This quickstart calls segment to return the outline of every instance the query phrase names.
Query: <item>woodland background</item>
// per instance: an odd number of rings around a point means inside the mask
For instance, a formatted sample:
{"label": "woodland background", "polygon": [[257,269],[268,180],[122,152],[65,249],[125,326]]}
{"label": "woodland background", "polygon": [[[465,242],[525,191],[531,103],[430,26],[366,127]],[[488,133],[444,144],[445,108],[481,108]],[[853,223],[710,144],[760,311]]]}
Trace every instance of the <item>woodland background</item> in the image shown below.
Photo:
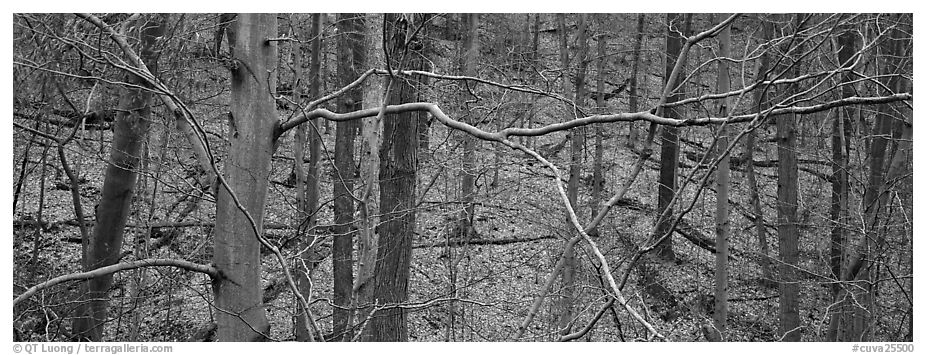
{"label": "woodland background", "polygon": [[912,341],[913,291],[912,246],[912,14],[22,14],[13,15],[13,334],[18,341],[572,341]]}

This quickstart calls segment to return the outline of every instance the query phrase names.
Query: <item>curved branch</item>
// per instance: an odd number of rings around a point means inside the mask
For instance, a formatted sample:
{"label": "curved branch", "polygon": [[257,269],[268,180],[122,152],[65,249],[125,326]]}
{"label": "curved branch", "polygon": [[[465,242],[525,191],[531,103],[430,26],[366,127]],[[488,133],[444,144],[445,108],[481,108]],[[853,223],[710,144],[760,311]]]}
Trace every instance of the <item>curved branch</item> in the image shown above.
{"label": "curved branch", "polygon": [[[531,129],[521,128],[507,128],[497,132],[489,132],[450,118],[435,104],[427,102],[418,102],[385,106],[383,111],[387,114],[394,114],[411,111],[426,111],[448,127],[466,132],[478,138],[498,142],[512,136],[538,136],[597,123],[646,121],[651,123],[676,127],[748,122],[756,117],[756,113],[725,117],[710,117],[683,119],[676,119],[659,116],[646,111],[631,113],[624,113],[590,116]],[[769,109],[761,113],[765,116],[773,116],[792,113],[801,114],[809,114],[849,105],[858,105],[879,104],[912,100],[913,95],[909,93],[899,93],[894,95],[875,97],[851,97],[810,106],[797,106]],[[294,119],[281,124],[278,130],[284,132],[314,118],[322,118],[334,121],[346,121],[376,116],[380,113],[381,108],[374,108],[343,113],[335,113],[326,109],[318,108],[307,112]]]}
{"label": "curved branch", "polygon": [[220,271],[209,265],[199,264],[183,260],[169,259],[144,259],[130,262],[121,263],[103,267],[89,271],[59,276],[36,285],[30,288],[26,291],[18,296],[13,301],[13,306],[30,297],[39,291],[52,286],[66,282],[93,278],[122,271],[155,266],[170,266],[194,272],[204,273],[214,279],[220,279],[221,275]]}

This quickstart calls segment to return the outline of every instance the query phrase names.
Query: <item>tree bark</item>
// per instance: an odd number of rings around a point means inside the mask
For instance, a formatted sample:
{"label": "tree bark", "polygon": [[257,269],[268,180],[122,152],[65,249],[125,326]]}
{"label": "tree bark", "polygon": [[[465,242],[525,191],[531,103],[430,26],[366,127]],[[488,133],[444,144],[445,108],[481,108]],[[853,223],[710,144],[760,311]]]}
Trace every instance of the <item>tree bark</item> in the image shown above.
{"label": "tree bark", "polygon": [[[383,307],[371,318],[369,341],[408,341],[407,319],[405,309],[397,306],[408,301],[408,285],[411,259],[412,244],[416,223],[415,205],[417,168],[417,120],[421,112],[405,112],[395,115],[387,115],[384,120],[383,139],[380,149],[380,210],[383,221],[379,228],[380,236],[377,254],[373,297],[378,307]],[[393,69],[397,67],[399,56],[408,51],[407,61],[410,69],[420,69],[423,65],[423,59],[417,51],[406,47],[406,38],[409,34],[411,20],[395,14],[386,14],[384,24],[393,41],[389,54]],[[417,98],[417,87],[405,80],[393,82],[394,88],[390,93],[390,104],[409,102]]]}
{"label": "tree bark", "polygon": [[[750,194],[750,202],[755,218],[754,222],[760,253],[758,260],[762,273],[763,279],[769,282],[773,280],[764,214],[760,197],[760,192],[756,178],[754,158],[756,135],[755,130],[747,133],[745,154],[747,185],[749,186]],[[757,87],[754,91],[755,111],[760,112],[766,109],[764,102],[766,98],[766,88],[762,87]],[[764,80],[767,76],[769,69],[769,56],[767,52],[761,55],[758,77]],[[762,35],[764,40],[769,40],[772,32],[772,25],[767,21],[762,22]]]}
{"label": "tree bark", "polygon": [[[846,296],[848,306],[843,315],[844,338],[839,340],[852,341],[869,341],[874,332],[873,325],[876,319],[873,278],[876,278],[873,260],[878,257],[885,241],[883,226],[886,222],[882,215],[888,208],[887,194],[885,192],[885,176],[891,160],[888,154],[894,125],[894,111],[890,104],[880,104],[874,117],[876,121],[872,138],[870,139],[869,172],[868,180],[863,197],[863,226],[862,240],[857,242],[852,254],[851,260],[843,271],[842,281],[856,283],[859,287],[846,286],[848,294]],[[908,42],[901,38],[908,36],[895,28],[879,49],[883,62],[878,63],[879,74],[885,75],[880,79],[885,93],[895,92],[900,88],[901,82],[897,66],[900,60],[897,56],[901,53],[901,48],[908,47]]]}
{"label": "tree bark", "polygon": [[[539,39],[541,15],[540,13],[535,13],[533,21],[534,24],[532,34],[530,58],[531,64],[532,72],[537,72],[537,68],[539,67],[539,60],[540,56],[539,51]],[[529,111],[526,124],[527,128],[532,128],[535,114],[532,108]],[[527,137],[527,146],[532,149],[535,148],[536,142],[536,137]]]}
{"label": "tree bark", "polygon": [[[371,310],[370,306],[373,302],[373,278],[376,261],[377,235],[375,228],[377,222],[374,210],[378,174],[379,152],[382,124],[380,115],[362,119],[361,134],[364,142],[360,160],[362,187],[357,208],[360,221],[360,230],[358,246],[358,257],[357,276],[353,288],[353,301],[358,310],[357,318],[360,323],[366,321]],[[382,61],[382,14],[365,14],[363,23],[365,66],[374,65]],[[381,108],[384,99],[385,81],[374,76],[369,78],[363,87],[363,109]]]}
{"label": "tree bark", "polygon": [[275,101],[271,94],[276,86],[275,68],[277,64],[277,44],[266,39],[278,36],[276,14],[239,14],[229,29],[232,59],[238,64],[231,69],[231,113],[228,157],[225,163],[225,179],[232,191],[224,187],[219,188],[216,205],[216,226],[214,256],[214,265],[225,277],[214,284],[217,329],[216,338],[220,341],[263,341],[270,330],[262,302],[260,245],[252,225],[235,201],[235,196],[257,225],[257,233],[263,233],[263,220],[272,154],[274,149],[274,130],[278,121]]}
{"label": "tree bark", "polygon": [[[643,39],[643,33],[645,22],[645,14],[641,13],[637,15],[636,37],[634,42],[632,58],[630,82],[628,87],[629,107],[629,112],[637,112],[639,104],[638,89],[638,78],[640,55]],[[639,139],[636,128],[636,122],[628,123],[629,127],[628,139],[627,146],[633,149],[635,146],[635,142]],[[603,92],[603,88],[599,88],[599,92]]]}
{"label": "tree bark", "polygon": [[[844,225],[848,222],[846,213],[850,188],[847,168],[851,148],[850,139],[852,130],[851,123],[857,111],[850,106],[839,110],[832,123],[831,134],[833,179],[831,186],[830,220],[832,224],[830,238],[830,262],[831,276],[838,281],[841,277],[844,259],[846,237]],[[844,303],[840,301],[841,285],[835,282],[831,288],[833,303],[837,305],[834,309],[827,333],[827,341],[836,341],[839,337],[841,320],[844,310]],[[847,65],[855,53],[855,33],[852,29],[847,27],[844,32],[837,37],[837,57],[840,65]],[[853,79],[851,73],[846,73],[841,78],[843,89],[841,94],[843,98],[852,97],[856,88],[849,81]]]}
{"label": "tree bark", "polygon": [[[779,162],[778,167],[778,182],[777,197],[779,248],[779,290],[780,294],[779,303],[779,335],[783,341],[800,341],[802,332],[799,305],[799,276],[797,268],[799,261],[800,232],[796,226],[799,222],[798,209],[798,199],[799,183],[798,178],[796,114],[787,114],[776,117],[776,137]],[[794,63],[789,76],[795,77],[800,74],[800,63]],[[790,86],[789,90],[791,94],[798,92],[799,88],[796,83]],[[801,15],[796,15],[793,24],[801,24]]]}
{"label": "tree bark", "polygon": [[[475,162],[477,139],[465,133],[462,137],[463,154],[462,159],[461,184],[461,191],[464,208],[460,217],[459,228],[460,235],[465,239],[471,239],[476,233],[473,224],[475,209],[474,199],[475,195],[475,184],[476,170]],[[479,15],[473,13],[464,15],[462,21],[466,27],[466,33],[464,37],[464,51],[463,76],[476,76],[479,47],[478,33]],[[466,124],[474,125],[476,120],[469,107],[465,104],[463,116]]]}
{"label": "tree bark", "polygon": [[[306,209],[306,185],[304,164],[305,160],[305,151],[307,139],[307,125],[302,124],[295,128],[294,136],[293,157],[293,175],[295,179],[296,199],[296,216],[293,221],[294,225],[298,226],[306,219],[309,212]],[[303,48],[301,42],[293,42],[291,52],[294,70],[293,69],[292,95],[294,103],[291,105],[293,110],[297,111],[302,109],[300,100],[303,94],[303,86],[305,85],[303,65]],[[299,27],[293,22],[297,19],[291,15],[290,17],[291,35],[295,38],[303,38],[308,37],[308,34],[301,33],[295,29]]]}
{"label": "tree bark", "polygon": [[[660,217],[657,222],[656,235],[662,236],[668,233],[672,223],[673,208],[669,204],[674,197],[677,184],[677,166],[679,154],[678,143],[678,127],[663,126],[661,135],[660,168],[658,196],[658,212]],[[677,26],[682,22],[682,14],[667,14],[666,46],[667,50],[665,78],[668,81],[680,53],[684,41]],[[664,239],[655,249],[656,255],[663,260],[674,262],[676,258],[673,248],[672,236]],[[665,117],[678,119],[682,117],[678,107],[665,108]],[[667,104],[682,99],[677,87],[667,99]],[[691,21],[690,14],[685,21],[686,33]],[[679,73],[678,78],[684,77],[683,73]],[[671,83],[671,87],[675,87],[677,83]]]}
{"label": "tree bark", "polygon": [[[573,244],[565,243],[565,260],[562,277],[563,290],[559,303],[558,331],[563,335],[571,333],[572,322],[574,318],[575,290],[575,278],[577,262]],[[570,173],[566,191],[569,202],[579,215],[578,193],[582,162],[581,161],[585,137],[584,126],[570,130],[571,141],[570,158]],[[578,32],[577,36],[579,47],[577,55],[579,67],[576,72],[576,77],[574,97],[576,105],[582,105],[586,65],[585,58],[587,47],[585,16],[579,13],[577,22]],[[560,33],[560,58],[563,69],[563,87],[564,93],[568,93],[569,87],[570,60],[568,53],[568,34],[564,14],[557,14],[558,29]],[[573,226],[567,219],[566,226],[567,236],[573,231]]]}
{"label": "tree bark", "polygon": [[[350,323],[352,318],[351,301],[351,293],[353,282],[353,242],[355,231],[352,225],[354,208],[353,197],[355,168],[354,155],[354,140],[357,129],[357,120],[336,122],[335,150],[334,157],[335,170],[333,178],[334,218],[332,257],[334,284],[333,333],[336,339],[348,341],[352,338]],[[339,86],[344,87],[354,80],[358,75],[358,70],[363,64],[362,39],[357,24],[363,14],[338,14],[337,28],[340,35],[337,46],[339,60],[337,67]],[[337,99],[338,112],[348,112],[362,109],[362,91],[355,89]]]}
{"label": "tree bark", "polygon": [[[410,46],[417,47],[422,56],[429,57],[433,57],[436,49],[435,44],[430,38],[431,21],[427,18],[436,15],[430,14],[415,14],[416,19],[414,28],[409,28],[418,32],[409,40]],[[418,115],[417,124],[419,155],[419,160],[428,160],[430,157],[430,123],[428,115]],[[429,85],[430,77],[423,76],[418,78],[417,86],[424,87]],[[426,91],[418,91],[416,95],[415,101],[420,102],[427,101]],[[419,70],[432,71],[432,62],[428,61],[424,61]]]}
{"label": "tree bark", "polygon": [[[726,330],[728,310],[728,263],[730,230],[729,219],[729,186],[730,168],[729,155],[724,155],[719,163],[715,174],[716,190],[715,222],[716,244],[714,298],[714,341],[723,341],[726,337]],[[723,60],[718,63],[718,82],[717,89],[720,94],[730,91],[729,63]],[[730,57],[730,26],[726,26],[719,34],[719,58]],[[726,125],[721,125],[717,139],[716,150],[718,154],[723,154],[729,146],[729,135]],[[729,100],[725,98],[719,101],[718,117],[727,117],[729,109]]]}
{"label": "tree bark", "polygon": [[[600,208],[603,190],[605,184],[602,166],[603,162],[604,144],[604,132],[603,125],[595,125],[595,153],[593,165],[593,180],[590,215],[593,219]],[[597,67],[596,90],[599,94],[595,98],[595,103],[598,113],[606,113],[605,101],[603,96],[605,80],[605,56],[608,36],[601,33],[596,37],[597,53]],[[597,226],[590,230],[589,235],[599,235]]]}
{"label": "tree bark", "polygon": [[[120,257],[124,238],[124,228],[130,213],[138,174],[137,168],[142,147],[148,131],[149,123],[151,92],[146,90],[127,87],[122,92],[113,133],[113,142],[106,170],[89,249],[83,264],[84,272],[117,263]],[[76,340],[85,341],[102,341],[103,326],[108,316],[108,307],[109,303],[107,294],[113,283],[113,275],[107,274],[90,280],[83,284],[81,300],[89,303],[82,304],[72,325],[72,333]],[[156,15],[141,24],[141,44],[140,56],[151,72],[156,73],[158,56],[157,39],[165,32],[167,21],[166,15]],[[127,82],[141,86],[146,86],[143,80],[135,75],[128,75]]]}
{"label": "tree bark", "polygon": [[[318,169],[321,153],[320,149],[322,137],[318,117],[309,121],[308,127],[309,161],[305,173],[305,191],[304,210],[306,214],[298,229],[303,232],[305,237],[301,242],[301,252],[299,256],[302,262],[297,265],[296,278],[297,285],[300,291],[307,300],[310,296],[311,286],[308,278],[322,257],[319,252],[314,239],[319,197],[319,182]],[[308,36],[312,39],[309,72],[309,97],[316,100],[320,95],[320,82],[322,38],[321,34],[322,20],[322,14],[315,12],[312,16],[311,29]],[[297,341],[311,341],[309,327],[305,322],[304,311],[299,304],[296,319],[295,335]],[[301,265],[305,265],[308,269],[304,269]]]}

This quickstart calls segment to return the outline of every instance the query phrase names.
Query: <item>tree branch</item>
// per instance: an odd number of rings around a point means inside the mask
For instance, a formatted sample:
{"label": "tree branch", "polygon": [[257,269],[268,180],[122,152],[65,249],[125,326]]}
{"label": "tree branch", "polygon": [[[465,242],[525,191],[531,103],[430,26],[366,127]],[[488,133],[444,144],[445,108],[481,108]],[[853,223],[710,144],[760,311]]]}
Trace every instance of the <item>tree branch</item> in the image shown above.
{"label": "tree branch", "polygon": [[[385,106],[385,114],[394,114],[411,111],[426,111],[448,127],[463,131],[481,139],[500,142],[510,136],[538,136],[597,123],[630,122],[645,121],[660,125],[679,127],[749,122],[756,117],[756,113],[726,117],[710,117],[683,119],[677,119],[658,116],[647,111],[589,116],[536,128],[507,128],[497,132],[489,132],[450,118],[435,104],[427,102],[418,102]],[[809,114],[849,105],[870,105],[912,100],[913,95],[909,93],[900,93],[887,96],[873,97],[851,97],[810,106],[797,106],[769,109],[761,113],[765,117],[792,113],[799,114]],[[380,107],[343,113],[335,113],[323,108],[317,108],[286,122],[281,124],[278,130],[284,132],[314,118],[323,118],[333,121],[346,121],[375,116],[380,113]]]}
{"label": "tree branch", "polygon": [[197,160],[207,175],[203,186],[209,186],[216,178],[216,174],[210,168],[214,159],[210,151],[205,134],[199,135],[193,127],[200,126],[194,119],[191,112],[180,99],[153,75],[138,55],[128,44],[123,36],[118,33],[110,26],[92,14],[79,13],[75,15],[98,27],[115,42],[136,68],[123,67],[121,68],[136,75],[158,92],[157,96],[173,114],[178,127],[190,143],[193,148]]}
{"label": "tree branch", "polygon": [[66,282],[93,278],[122,271],[155,266],[170,266],[179,268],[190,271],[203,273],[215,279],[221,278],[220,271],[209,265],[198,264],[184,260],[168,259],[144,259],[130,262],[121,263],[103,267],[89,271],[59,276],[34,286],[18,296],[13,301],[13,306],[30,297],[39,291],[52,286]]}

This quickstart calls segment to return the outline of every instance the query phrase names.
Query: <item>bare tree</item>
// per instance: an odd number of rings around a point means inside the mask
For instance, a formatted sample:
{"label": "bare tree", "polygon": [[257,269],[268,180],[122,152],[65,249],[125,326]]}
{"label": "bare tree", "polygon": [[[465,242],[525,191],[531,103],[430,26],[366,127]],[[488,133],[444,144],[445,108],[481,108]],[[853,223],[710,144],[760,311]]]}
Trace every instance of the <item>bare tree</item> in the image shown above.
{"label": "bare tree", "polygon": [[[721,341],[725,339],[728,313],[728,282],[729,274],[728,265],[730,230],[729,207],[729,186],[730,172],[729,155],[724,155],[719,162],[715,177],[716,187],[715,226],[716,242],[715,274],[714,287],[714,311],[713,315],[714,327],[713,341]],[[723,93],[730,90],[729,63],[722,59],[718,63],[717,88],[718,92]],[[730,26],[723,28],[719,35],[719,58],[726,58],[730,56]],[[721,125],[719,129],[716,147],[717,152],[725,152],[729,147],[728,127]],[[725,98],[718,101],[718,117],[724,117],[730,113],[729,100]]]}
{"label": "bare tree", "polygon": [[[678,128],[669,126],[663,126],[661,135],[660,168],[658,195],[658,213],[662,216],[657,222],[656,235],[670,234],[656,247],[656,254],[664,260],[675,261],[676,257],[673,247],[670,228],[673,209],[670,203],[675,198],[677,182],[677,166],[679,158],[678,147]],[[667,53],[665,77],[667,87],[671,88],[671,93],[666,102],[671,103],[681,99],[679,83],[672,83],[670,78],[677,62],[681,60],[680,55],[683,45],[682,31],[687,34],[691,24],[691,15],[684,16],[684,20],[682,14],[668,14],[666,18],[667,27],[666,31],[666,43]],[[679,108],[667,108],[665,112],[667,117],[682,118]],[[678,28],[684,22],[684,29]],[[679,78],[685,75],[680,73]]]}
{"label": "bare tree", "polygon": [[220,341],[259,341],[268,337],[269,325],[262,303],[260,244],[257,233],[262,233],[270,163],[275,143],[273,138],[277,122],[276,105],[272,93],[276,85],[276,72],[268,69],[277,66],[277,44],[267,40],[277,35],[277,20],[275,14],[239,14],[230,26],[228,35],[232,57],[238,63],[231,71],[232,94],[229,120],[230,144],[224,172],[227,185],[219,188],[216,205],[216,226],[214,256],[215,268],[228,277],[214,284],[217,329],[216,338]]}
{"label": "bare tree", "polygon": [[[781,295],[779,303],[779,334],[783,341],[800,341],[801,337],[800,298],[799,277],[797,269],[800,241],[800,232],[798,228],[798,182],[796,114],[787,114],[776,117],[776,137],[778,156],[778,221],[777,225],[779,240],[779,291]],[[793,19],[794,31],[796,34],[804,21],[802,16],[798,15]],[[794,62],[788,75],[795,77],[800,74],[799,63]],[[792,94],[798,93],[799,89],[796,84],[790,84],[789,89]]]}
{"label": "bare tree", "polygon": [[[309,163],[305,172],[305,180],[304,218],[300,223],[299,229],[305,233],[304,239],[301,240],[302,250],[299,263],[296,267],[296,280],[303,297],[308,298],[311,288],[309,276],[322,257],[316,237],[317,216],[319,201],[319,173],[318,168],[321,157],[321,132],[318,118],[308,121],[307,133],[309,152]],[[311,15],[311,28],[308,35],[311,40],[311,52],[309,68],[309,97],[315,100],[320,96],[320,85],[322,34],[322,14],[315,13]],[[304,341],[311,341],[311,336],[302,305],[298,305],[299,309],[295,318],[296,322],[295,333],[297,340]],[[299,176],[296,181],[302,181],[303,177]],[[297,161],[297,165],[303,162]]]}
{"label": "bare tree", "polygon": [[[125,226],[130,212],[135,189],[142,146],[148,133],[151,93],[147,89],[127,87],[122,90],[114,131],[114,138],[106,171],[100,201],[97,207],[95,224],[87,252],[83,261],[84,272],[117,263],[121,257]],[[103,337],[103,327],[107,319],[109,303],[107,294],[113,283],[112,273],[88,280],[84,285],[81,299],[84,303],[74,320],[72,334],[78,341],[101,341]],[[157,40],[165,31],[168,20],[166,16],[157,15],[138,20],[140,57],[152,72],[157,72],[158,45]],[[146,86],[144,80],[131,74],[126,77],[129,83]]]}
{"label": "bare tree", "polygon": [[[415,199],[416,193],[415,184],[417,173],[417,118],[420,113],[411,111],[393,115],[387,115],[384,120],[383,139],[380,149],[380,209],[383,220],[380,232],[376,263],[374,297],[377,307],[385,307],[372,316],[369,337],[370,341],[408,341],[406,310],[396,306],[408,300],[408,287],[412,246],[411,242],[415,231],[416,222]],[[424,58],[416,49],[409,48],[409,41],[419,23],[412,17],[386,14],[384,21],[385,31],[393,36],[387,64],[394,66],[406,60],[410,69],[422,69]],[[389,93],[390,103],[395,104],[414,101],[417,96],[417,87],[413,84],[403,80],[393,82],[395,87]]]}
{"label": "bare tree", "polygon": [[[334,160],[335,168],[333,175],[334,217],[332,256],[332,263],[334,279],[333,332],[335,338],[349,341],[352,337],[350,323],[352,319],[351,300],[353,281],[353,244],[355,232],[351,225],[353,220],[354,206],[354,182],[355,178],[354,143],[358,125],[358,121],[345,121],[336,123],[336,131]],[[357,70],[364,65],[363,40],[361,29],[362,14],[338,14],[337,25],[339,34],[337,48],[339,59],[337,69],[340,87],[348,86],[359,74]],[[356,111],[362,108],[362,92],[357,88],[337,99],[338,112]]]}

